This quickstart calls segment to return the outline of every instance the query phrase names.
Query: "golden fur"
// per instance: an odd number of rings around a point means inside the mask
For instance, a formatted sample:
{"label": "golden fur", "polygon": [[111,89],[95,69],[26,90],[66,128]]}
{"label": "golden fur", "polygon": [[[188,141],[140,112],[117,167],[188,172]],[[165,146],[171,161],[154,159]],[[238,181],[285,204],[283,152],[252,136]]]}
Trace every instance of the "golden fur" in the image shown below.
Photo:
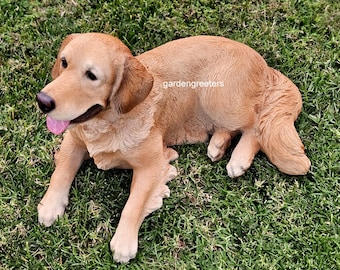
{"label": "golden fur", "polygon": [[[305,154],[303,145],[293,125],[302,107],[301,96],[297,87],[286,77],[278,71],[270,68],[258,53],[245,45],[222,37],[200,36],[176,40],[134,57],[126,46],[118,39],[103,33],[71,34],[63,42],[52,72],[53,81],[41,91],[56,104],[48,115],[57,121],[72,120],[83,114],[94,105],[100,105],[102,110],[87,121],[70,125],[66,132],[59,152],[56,156],[56,168],[52,176],[49,188],[38,206],[39,222],[49,226],[63,213],[68,202],[69,189],[77,171],[84,160],[91,157],[99,168],[107,170],[114,167],[134,169],[129,199],[124,208],[115,234],[110,243],[116,262],[127,262],[136,256],[138,241],[138,231],[144,217],[162,206],[162,199],[170,194],[166,183],[177,175],[176,169],[168,163],[178,157],[176,151],[167,146],[205,141],[211,136],[207,155],[214,161],[221,159],[234,136],[242,134],[227,166],[229,177],[239,177],[249,168],[256,153],[261,150],[280,171],[294,175],[306,174],[311,164]],[[218,85],[192,85],[187,88],[173,82],[218,82]],[[88,71],[96,75],[95,79],[89,79]]]}

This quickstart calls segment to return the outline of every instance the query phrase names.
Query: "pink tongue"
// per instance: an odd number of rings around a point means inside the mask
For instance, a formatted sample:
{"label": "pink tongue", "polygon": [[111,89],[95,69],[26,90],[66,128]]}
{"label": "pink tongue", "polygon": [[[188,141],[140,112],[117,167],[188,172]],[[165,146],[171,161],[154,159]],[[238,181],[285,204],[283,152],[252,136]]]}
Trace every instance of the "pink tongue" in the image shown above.
{"label": "pink tongue", "polygon": [[70,123],[70,121],[62,121],[56,120],[48,116],[47,115],[46,121],[48,129],[48,130],[57,135],[58,135],[65,131],[69,125]]}

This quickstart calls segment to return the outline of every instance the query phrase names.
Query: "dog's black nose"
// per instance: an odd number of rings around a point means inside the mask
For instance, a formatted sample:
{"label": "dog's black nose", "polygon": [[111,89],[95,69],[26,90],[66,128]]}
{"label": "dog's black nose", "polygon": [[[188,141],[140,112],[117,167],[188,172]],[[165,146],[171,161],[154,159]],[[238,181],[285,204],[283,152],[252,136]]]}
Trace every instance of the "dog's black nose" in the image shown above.
{"label": "dog's black nose", "polygon": [[39,107],[44,113],[48,113],[52,111],[55,107],[55,102],[53,98],[52,98],[48,95],[42,92],[41,92],[37,94],[36,99],[38,103]]}

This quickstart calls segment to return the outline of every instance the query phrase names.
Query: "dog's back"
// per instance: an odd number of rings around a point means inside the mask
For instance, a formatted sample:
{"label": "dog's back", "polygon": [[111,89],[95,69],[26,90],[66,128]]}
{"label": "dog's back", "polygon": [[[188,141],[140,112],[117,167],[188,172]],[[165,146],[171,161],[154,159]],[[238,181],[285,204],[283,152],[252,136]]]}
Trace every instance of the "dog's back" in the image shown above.
{"label": "dog's back", "polygon": [[[294,122],[301,110],[302,102],[298,88],[284,75],[268,66],[263,58],[253,49],[241,43],[221,37],[197,36],[169,42],[137,57],[153,76],[155,89],[162,89],[164,99],[159,105],[157,121],[161,127],[164,121],[164,139],[166,145],[179,144],[185,142],[191,143],[205,140],[218,129],[233,133],[242,133],[251,131],[260,148],[281,171],[291,174],[304,174],[309,170],[310,162],[304,153],[303,145],[294,127]],[[287,145],[287,138],[291,138]]]}

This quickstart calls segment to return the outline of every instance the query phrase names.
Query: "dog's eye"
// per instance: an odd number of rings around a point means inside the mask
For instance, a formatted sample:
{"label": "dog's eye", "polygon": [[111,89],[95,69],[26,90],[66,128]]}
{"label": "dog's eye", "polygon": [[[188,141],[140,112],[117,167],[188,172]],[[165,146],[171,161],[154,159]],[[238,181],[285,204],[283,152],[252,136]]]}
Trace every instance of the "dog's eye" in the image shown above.
{"label": "dog's eye", "polygon": [[68,64],[65,58],[63,56],[61,59],[61,64],[63,68],[67,68]]}
{"label": "dog's eye", "polygon": [[96,75],[92,73],[92,72],[88,70],[87,72],[86,70],[86,74],[87,78],[88,78],[93,81],[97,80],[97,79]]}

